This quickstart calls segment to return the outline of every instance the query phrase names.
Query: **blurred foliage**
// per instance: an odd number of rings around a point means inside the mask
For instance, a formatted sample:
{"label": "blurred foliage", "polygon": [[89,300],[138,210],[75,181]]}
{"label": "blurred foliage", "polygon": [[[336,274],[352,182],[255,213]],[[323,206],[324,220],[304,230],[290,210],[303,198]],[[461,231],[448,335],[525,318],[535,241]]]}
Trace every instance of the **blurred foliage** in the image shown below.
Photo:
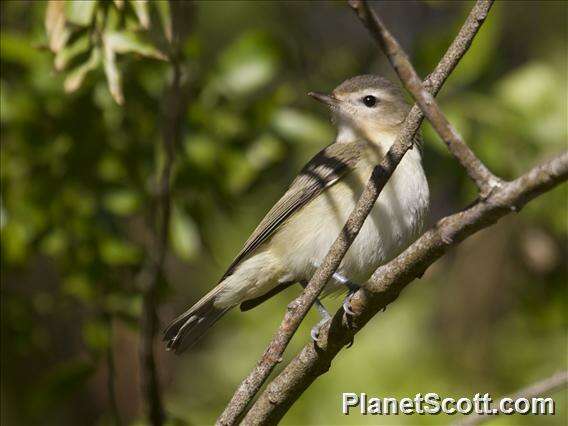
{"label": "blurred foliage", "polygon": [[[1,3],[1,186],[0,213],[2,284],[2,424],[96,424],[110,422],[107,383],[107,354],[114,351],[119,409],[126,423],[141,421],[137,391],[136,332],[141,303],[136,279],[151,249],[156,173],[160,164],[164,89],[171,77],[172,44],[178,27],[181,56],[190,92],[183,125],[183,142],[176,150],[172,189],[173,206],[161,317],[165,323],[213,286],[250,232],[308,158],[334,138],[326,113],[304,98],[308,90],[329,90],[350,75],[375,71],[395,78],[363,29],[343,4],[331,2],[196,2],[190,21],[170,9],[177,2],[99,1]],[[307,391],[285,419],[284,424],[373,424],[377,418],[339,415],[341,391],[366,392],[392,397],[435,391],[445,395],[469,394],[473,388],[499,396],[562,367],[566,362],[566,317],[567,191],[565,185],[527,206],[518,217],[510,218],[464,244],[436,265],[357,338],[356,345],[337,359],[331,371]],[[439,96],[442,107],[470,145],[497,174],[510,179],[565,147],[568,139],[566,93],[566,4],[498,3],[474,44]],[[192,424],[211,424],[241,379],[256,362],[296,289],[291,289],[250,313],[231,312],[196,350],[178,359],[158,350],[168,413]],[[430,2],[407,7],[393,2],[379,7],[409,50],[420,73],[425,76],[436,63],[472,5]],[[476,196],[473,187],[429,126],[425,125],[425,166],[432,191],[432,221],[464,206]],[[501,424],[565,424],[566,393],[558,395],[558,415],[553,418],[499,418]],[[436,424],[453,418],[415,416],[380,419],[388,424]],[[305,342],[316,316],[309,315],[286,357]]]}

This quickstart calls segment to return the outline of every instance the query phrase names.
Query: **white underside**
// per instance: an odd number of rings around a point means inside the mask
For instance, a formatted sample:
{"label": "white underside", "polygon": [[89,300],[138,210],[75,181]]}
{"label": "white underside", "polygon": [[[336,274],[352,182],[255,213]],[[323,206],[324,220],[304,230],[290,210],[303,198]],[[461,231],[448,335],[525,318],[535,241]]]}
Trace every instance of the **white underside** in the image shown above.
{"label": "white underside", "polygon": [[[374,164],[373,158],[361,160],[355,171],[325,191],[287,220],[272,237],[251,256],[240,264],[233,274],[220,283],[224,287],[214,303],[218,307],[232,306],[246,300],[261,296],[280,283],[291,281],[308,281],[322,261],[341,230],[366,184]],[[392,259],[409,245],[422,230],[429,204],[429,190],[422,166],[419,150],[415,147],[406,154],[380,195],[374,207],[338,269],[338,273],[356,283],[363,285],[378,267]],[[338,283],[331,280],[325,292],[332,292]]]}

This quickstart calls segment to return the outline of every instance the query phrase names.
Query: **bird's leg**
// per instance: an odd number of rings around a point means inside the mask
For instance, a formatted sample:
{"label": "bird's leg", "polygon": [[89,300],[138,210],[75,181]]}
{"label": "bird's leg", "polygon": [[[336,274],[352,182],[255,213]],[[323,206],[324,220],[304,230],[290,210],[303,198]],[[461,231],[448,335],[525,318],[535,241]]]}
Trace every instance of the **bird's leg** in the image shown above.
{"label": "bird's leg", "polygon": [[[321,327],[328,321],[332,318],[330,314],[322,303],[319,298],[316,298],[314,304],[316,308],[322,319],[311,329],[310,335],[313,341],[317,341]],[[301,282],[302,287],[305,289],[308,283],[305,282]]]}
{"label": "bird's leg", "polygon": [[339,273],[335,272],[332,277],[336,281],[346,286],[348,290],[348,292],[342,304],[344,311],[349,315],[355,315],[351,308],[350,302],[353,295],[358,289],[360,286],[352,282],[348,279]]}
{"label": "bird's leg", "polygon": [[[348,292],[342,304],[344,311],[349,315],[355,315],[351,308],[350,302],[353,295],[361,286],[355,283],[354,283],[344,276],[337,272],[333,272],[332,279],[341,284],[347,286]],[[320,266],[313,262],[311,263],[317,268]]]}

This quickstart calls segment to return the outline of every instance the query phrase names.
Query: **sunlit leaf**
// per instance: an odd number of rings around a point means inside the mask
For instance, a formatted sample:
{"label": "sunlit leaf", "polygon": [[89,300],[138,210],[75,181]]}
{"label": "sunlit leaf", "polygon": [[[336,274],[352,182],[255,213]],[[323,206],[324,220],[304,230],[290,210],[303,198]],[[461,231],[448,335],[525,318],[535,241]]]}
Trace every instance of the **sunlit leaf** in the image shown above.
{"label": "sunlit leaf", "polygon": [[109,44],[105,42],[103,48],[103,65],[110,93],[117,104],[122,105],[124,102],[124,98],[122,90],[122,80],[116,61],[116,55]]}
{"label": "sunlit leaf", "polygon": [[330,128],[316,118],[307,113],[297,110],[289,108],[285,108],[277,111],[273,118],[273,125],[278,133],[292,141],[325,144],[330,143],[332,139],[333,135]]}
{"label": "sunlit leaf", "polygon": [[170,13],[170,8],[169,1],[160,1],[156,2],[152,2],[152,5],[156,8],[166,39],[170,42],[172,41],[173,37],[172,21]]}
{"label": "sunlit leaf", "polygon": [[81,26],[85,26],[89,25],[92,21],[97,4],[97,0],[68,0],[70,1],[61,2],[65,4],[65,16],[69,22]]}
{"label": "sunlit leaf", "polygon": [[[113,181],[111,182],[119,181],[126,176],[126,171],[123,163],[116,156],[110,155],[105,155],[101,160],[97,166],[97,171],[100,178],[106,181]],[[108,92],[105,91],[108,97]],[[109,99],[110,103],[113,101]]]}
{"label": "sunlit leaf", "polygon": [[184,147],[186,155],[192,166],[195,166],[207,170],[214,170],[216,163],[216,158],[218,154],[218,148],[214,139],[212,139],[208,134],[199,133],[201,134],[190,134],[184,142]]}
{"label": "sunlit leaf", "polygon": [[263,135],[254,141],[248,149],[246,154],[249,163],[260,170],[282,158],[285,152],[283,145],[278,139],[270,135]]}
{"label": "sunlit leaf", "polygon": [[150,22],[149,5],[147,0],[131,0],[130,3],[139,21],[141,26],[147,30],[150,26]]}
{"label": "sunlit leaf", "polygon": [[552,68],[546,64],[542,63],[531,63],[522,67],[518,68],[500,80],[497,88],[498,94],[505,104],[519,111],[526,113],[537,113],[542,108],[546,108],[554,97],[559,83]]}
{"label": "sunlit leaf", "polygon": [[75,92],[82,84],[87,74],[91,71],[95,70],[99,65],[101,61],[101,54],[99,48],[95,47],[92,50],[88,60],[82,64],[70,71],[65,79],[64,84],[64,88],[67,93]]}
{"label": "sunlit leaf", "polygon": [[223,161],[227,170],[225,184],[227,190],[231,193],[235,194],[240,193],[248,187],[258,175],[258,171],[252,164],[247,161],[243,153],[236,151],[226,152],[223,157]]}
{"label": "sunlit leaf", "polygon": [[67,243],[67,239],[65,233],[60,229],[55,229],[50,233],[42,240],[40,249],[46,254],[50,256],[55,256],[59,255],[63,252],[66,247]]}
{"label": "sunlit leaf", "polygon": [[170,224],[170,238],[172,246],[177,256],[184,260],[189,261],[195,256],[199,249],[200,245],[199,235],[195,224],[189,215],[188,215],[180,208],[176,206],[172,209],[172,214]]}
{"label": "sunlit leaf", "polygon": [[96,296],[96,293],[87,276],[85,273],[72,273],[63,278],[62,289],[64,293],[75,298],[84,302],[92,302]]}
{"label": "sunlit leaf", "polygon": [[2,231],[1,235],[2,247],[2,256],[10,263],[18,263],[23,261],[27,255],[28,251],[28,246],[33,236],[30,229],[27,224],[16,220],[11,220]]}
{"label": "sunlit leaf", "polygon": [[136,53],[148,57],[163,60],[167,60],[166,56],[156,48],[148,41],[144,40],[142,36],[139,34],[132,32],[120,31],[122,32],[114,31],[109,31],[105,33],[104,39],[105,45],[113,51],[120,54],[129,53]]}
{"label": "sunlit leaf", "polygon": [[220,73],[218,79],[222,89],[234,94],[243,95],[258,89],[267,84],[276,74],[278,62],[278,58],[275,46],[264,34],[252,33],[244,36],[240,38],[226,49],[223,53],[220,60]]}
{"label": "sunlit leaf", "polygon": [[58,51],[55,57],[54,64],[56,70],[61,71],[66,68],[73,59],[82,53],[86,52],[90,45],[88,35],[85,34],[77,39],[71,44],[64,47]]}
{"label": "sunlit leaf", "polygon": [[104,196],[103,201],[104,206],[111,212],[118,215],[123,216],[129,215],[135,212],[140,207],[140,198],[138,194],[131,190],[121,189],[109,193]]}
{"label": "sunlit leaf", "polygon": [[48,38],[49,44],[49,48],[56,53],[65,45],[71,33],[69,29],[65,25],[66,20],[65,13],[65,2],[57,0],[49,0],[47,4],[44,24]]}
{"label": "sunlit leaf", "polygon": [[99,248],[100,254],[104,262],[110,265],[132,265],[138,263],[141,258],[141,250],[136,246],[128,242],[112,238],[107,238],[100,243]]}

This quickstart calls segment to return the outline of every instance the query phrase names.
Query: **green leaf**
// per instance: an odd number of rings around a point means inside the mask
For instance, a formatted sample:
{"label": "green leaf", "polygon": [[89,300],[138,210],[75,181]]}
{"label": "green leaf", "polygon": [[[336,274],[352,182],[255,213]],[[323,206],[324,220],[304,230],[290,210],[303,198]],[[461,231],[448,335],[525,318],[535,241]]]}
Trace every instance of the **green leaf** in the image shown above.
{"label": "green leaf", "polygon": [[193,220],[181,208],[174,206],[172,213],[170,224],[170,238],[172,247],[177,256],[184,260],[189,261],[197,254],[200,246],[200,240],[198,231]]}
{"label": "green leaf", "polygon": [[[451,78],[453,84],[460,84],[464,85],[476,80],[490,67],[494,65],[495,58],[498,53],[496,53],[500,40],[501,18],[500,7],[494,7],[491,14],[491,19],[487,19],[473,42],[466,55],[463,56]],[[469,6],[467,4],[465,14],[469,13]],[[458,19],[461,26],[462,19]]]}
{"label": "green leaf", "polygon": [[85,323],[83,327],[83,338],[88,347],[96,351],[103,351],[108,347],[109,343],[108,325],[104,322],[100,321],[90,321]]}
{"label": "green leaf", "polygon": [[226,169],[225,176],[226,174],[226,179],[224,183],[228,191],[233,194],[237,194],[243,192],[252,182],[258,175],[258,171],[251,163],[246,160],[244,153],[237,151],[231,151],[225,153],[223,157],[223,162]]}
{"label": "green leaf", "polygon": [[64,84],[64,89],[67,93],[71,93],[77,90],[82,84],[87,74],[91,71],[96,69],[99,65],[101,61],[101,54],[99,48],[96,47],[92,49],[91,54],[88,60],[82,64],[71,70],[65,79]]}
{"label": "green leaf", "polygon": [[96,293],[94,288],[85,273],[73,273],[63,278],[62,289],[64,293],[75,298],[84,302],[91,302],[96,298]]}
{"label": "green leaf", "polygon": [[534,62],[518,68],[504,77],[498,82],[497,89],[498,95],[506,105],[518,111],[520,111],[528,115],[537,114],[548,106],[555,97],[559,82],[552,68],[547,64]]}
{"label": "green leaf", "polygon": [[264,35],[260,33],[250,33],[240,38],[223,52],[220,62],[220,72],[218,78],[218,83],[223,91],[232,93],[236,95],[244,95],[259,89],[268,83],[276,74],[278,66],[278,57],[274,44]]}
{"label": "green leaf", "polygon": [[6,259],[8,263],[19,263],[25,260],[28,253],[29,245],[33,236],[33,233],[26,224],[13,218],[6,225],[1,234],[2,248],[2,256]]}
{"label": "green leaf", "polygon": [[41,243],[41,250],[46,254],[50,256],[55,256],[59,255],[63,252],[67,245],[67,239],[65,233],[60,229],[55,229],[45,237],[44,237]]}
{"label": "green leaf", "polygon": [[279,160],[284,156],[285,152],[282,142],[273,136],[266,134],[268,135],[263,135],[253,142],[251,146],[248,149],[246,154],[248,162],[252,164],[252,166],[260,170]]}
{"label": "green leaf", "polygon": [[69,0],[64,2],[65,4],[65,15],[68,21],[74,24],[81,26],[88,26],[92,21],[97,4],[97,0]]}
{"label": "green leaf", "polygon": [[121,189],[109,193],[104,196],[103,201],[104,206],[111,212],[117,215],[126,216],[134,213],[140,207],[140,198],[138,194],[131,190]]}
{"label": "green leaf", "polygon": [[74,41],[71,45],[67,45],[58,51],[55,57],[54,64],[56,71],[62,71],[69,65],[71,61],[79,55],[87,51],[90,45],[89,40],[89,36],[86,34]]}
{"label": "green leaf", "polygon": [[152,2],[152,5],[156,8],[164,33],[165,38],[171,43],[173,38],[172,21],[170,13],[171,13],[170,8],[169,1],[158,1],[156,2]]}
{"label": "green leaf", "polygon": [[141,35],[133,32],[119,31],[109,31],[105,33],[104,39],[105,45],[109,47],[113,51],[120,54],[129,53],[136,53],[143,56],[163,60],[167,60],[166,55],[161,52],[149,42],[143,39]]}
{"label": "green leaf", "polygon": [[329,143],[332,139],[333,135],[330,128],[323,123],[318,119],[304,112],[289,108],[283,108],[275,113],[272,122],[274,127],[279,134],[293,141],[311,143],[324,144]]}
{"label": "green leaf", "polygon": [[200,168],[204,170],[212,171],[215,169],[217,162],[218,148],[214,139],[206,133],[195,133],[197,134],[190,133],[184,142],[184,149],[191,166]]}
{"label": "green leaf", "polygon": [[[97,173],[100,178],[106,181],[113,182],[118,182],[125,177],[127,173],[123,162],[117,156],[111,155],[104,155],[97,165]],[[108,96],[108,91],[107,93],[105,89],[104,93]],[[109,101],[112,102],[110,99],[109,97]]]}
{"label": "green leaf", "polygon": [[110,265],[133,265],[138,263],[141,259],[141,250],[136,246],[128,242],[112,238],[109,238],[102,241],[99,245],[100,254],[104,262]]}
{"label": "green leaf", "polygon": [[[37,66],[42,59],[43,53],[31,46],[29,40],[22,36],[14,33],[8,33],[3,31],[1,35],[0,52],[3,61],[11,62],[28,67]],[[1,111],[4,115],[4,110]]]}

